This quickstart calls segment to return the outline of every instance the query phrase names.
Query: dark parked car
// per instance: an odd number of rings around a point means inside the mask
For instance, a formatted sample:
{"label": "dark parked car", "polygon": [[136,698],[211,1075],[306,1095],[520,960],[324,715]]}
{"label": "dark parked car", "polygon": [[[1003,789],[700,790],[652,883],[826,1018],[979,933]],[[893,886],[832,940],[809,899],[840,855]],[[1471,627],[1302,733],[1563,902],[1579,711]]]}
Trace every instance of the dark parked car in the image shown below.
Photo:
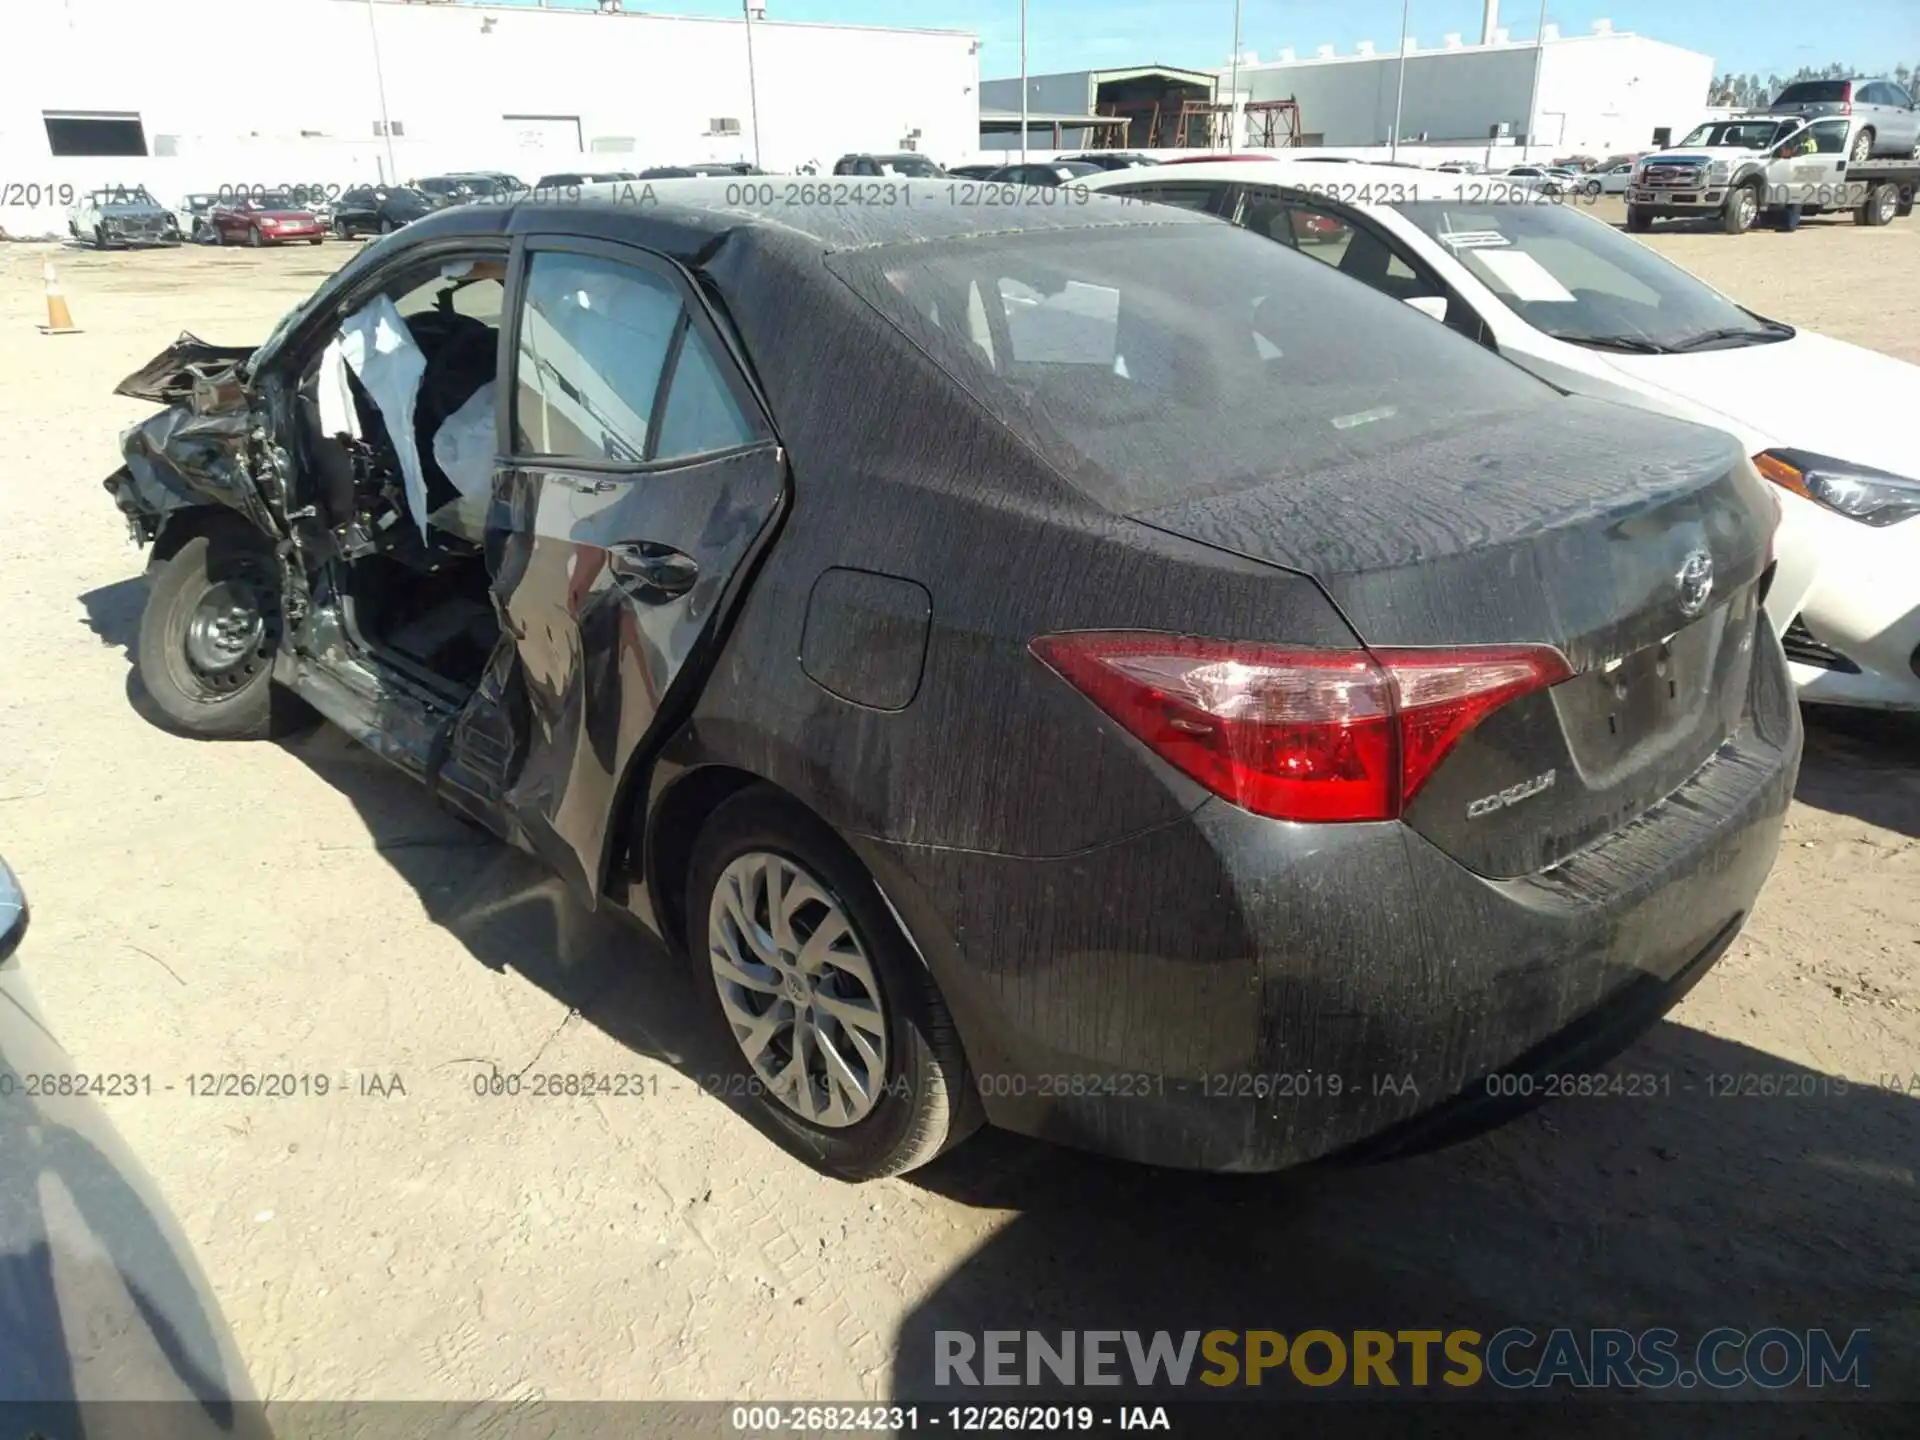
{"label": "dark parked car", "polygon": [[26,900],[12,871],[0,860],[0,1399],[9,1435],[63,1437],[113,1432],[112,1411],[139,1412],[138,1433],[156,1440],[271,1440],[270,1431],[210,1284],[158,1190],[115,1129],[95,1094],[142,1096],[160,1089],[151,1075],[83,1072],[54,1037],[27,983],[18,952],[28,927]]}
{"label": "dark parked car", "polygon": [[1137,152],[1111,151],[1094,151],[1057,157],[1063,161],[1088,164],[1103,170],[1117,170],[1157,165],[1163,162],[1158,158]]}
{"label": "dark parked car", "polygon": [[534,189],[540,191],[577,188],[589,185],[630,181],[640,178],[636,172],[619,170],[596,172],[564,172],[542,176],[535,184]]}
{"label": "dark parked car", "polygon": [[1105,173],[1101,168],[1094,165],[1060,161],[1045,161],[1003,166],[985,178],[991,182],[1008,184],[1056,187],[1088,175]]}
{"label": "dark parked car", "polygon": [[1762,614],[1776,507],[1748,458],[1721,432],[1562,393],[1398,301],[1244,230],[1171,208],[1105,201],[1007,211],[911,182],[911,205],[737,204],[712,180],[638,207],[609,199],[444,211],[346,264],[254,351],[182,338],[118,389],[169,406],[129,432],[108,489],[153,557],[138,673],[167,722],[194,736],[256,738],[292,722],[295,695],[567,879],[584,903],[627,909],[688,954],[772,1125],[800,1155],[852,1179],[926,1162],[985,1118],[1016,1130],[1152,1162],[1244,1170],[1432,1144],[1546,1093],[1538,1075],[1592,1070],[1677,999],[1731,943],[1772,864],[1801,746],[1784,656]]}
{"label": "dark parked car", "polygon": [[862,153],[843,156],[834,166],[833,175],[840,176],[900,177],[907,178],[942,178],[946,173],[942,167],[925,155],[915,152],[896,152],[882,154]]}
{"label": "dark parked car", "polygon": [[698,178],[760,176],[768,173],[745,162],[699,162],[682,166],[666,166],[654,167],[641,171],[636,178],[643,180],[678,178]]}
{"label": "dark parked car", "polygon": [[951,167],[945,172],[949,178],[979,180],[987,178],[1004,167],[998,163],[991,164],[967,164]]}
{"label": "dark parked car", "polygon": [[428,197],[407,187],[378,185],[351,187],[334,203],[332,229],[337,236],[350,240],[367,233],[389,233],[430,213],[436,208]]}
{"label": "dark parked car", "polygon": [[1829,115],[1850,115],[1858,118],[1847,158],[1858,162],[1877,156],[1920,158],[1920,108],[1908,90],[1894,80],[1864,78],[1812,80],[1787,85],[1772,101],[1769,112],[1801,115],[1811,119]]}
{"label": "dark parked car", "polygon": [[478,185],[472,175],[444,174],[415,179],[409,182],[409,187],[423,195],[438,209],[468,203],[487,196],[494,187]]}

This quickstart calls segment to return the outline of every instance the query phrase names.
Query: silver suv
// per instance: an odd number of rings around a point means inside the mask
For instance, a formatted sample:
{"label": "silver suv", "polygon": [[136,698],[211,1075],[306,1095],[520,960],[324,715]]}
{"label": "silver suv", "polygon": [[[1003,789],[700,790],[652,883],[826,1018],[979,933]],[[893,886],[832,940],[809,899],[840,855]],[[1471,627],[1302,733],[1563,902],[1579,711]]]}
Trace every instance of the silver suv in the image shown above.
{"label": "silver suv", "polygon": [[1851,115],[1858,120],[1848,158],[1859,162],[1876,156],[1920,157],[1920,110],[1907,90],[1892,80],[1857,78],[1800,81],[1786,86],[1768,107],[1771,113],[1790,113],[1812,118],[1831,115]]}

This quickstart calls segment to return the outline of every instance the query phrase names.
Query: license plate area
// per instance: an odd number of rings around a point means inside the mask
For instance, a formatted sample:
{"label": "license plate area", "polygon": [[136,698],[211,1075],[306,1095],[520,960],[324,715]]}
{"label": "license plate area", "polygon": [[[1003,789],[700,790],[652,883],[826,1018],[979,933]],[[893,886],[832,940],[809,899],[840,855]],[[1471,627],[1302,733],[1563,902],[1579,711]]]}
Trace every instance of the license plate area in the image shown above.
{"label": "license plate area", "polygon": [[1573,760],[1591,787],[1602,788],[1677,746],[1696,750],[1702,762],[1726,737],[1737,720],[1752,656],[1756,608],[1754,589],[1751,585],[1673,635],[1555,686],[1552,694]]}

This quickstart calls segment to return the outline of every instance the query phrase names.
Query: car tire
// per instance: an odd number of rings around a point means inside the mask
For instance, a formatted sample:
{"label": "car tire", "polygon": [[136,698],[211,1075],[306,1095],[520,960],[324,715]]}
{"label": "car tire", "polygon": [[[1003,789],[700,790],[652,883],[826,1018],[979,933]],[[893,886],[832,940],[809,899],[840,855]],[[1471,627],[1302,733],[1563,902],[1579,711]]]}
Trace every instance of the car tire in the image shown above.
{"label": "car tire", "polygon": [[308,244],[317,246],[323,244],[324,236],[314,236],[309,239]]}
{"label": "car tire", "polygon": [[390,217],[382,216],[379,222],[379,233],[384,235],[393,233],[396,227]]}
{"label": "car tire", "polygon": [[1761,194],[1758,186],[1752,183],[1743,183],[1730,191],[1722,207],[1721,218],[1724,233],[1735,235],[1747,233],[1759,218],[1761,207]]}
{"label": "car tire", "polygon": [[1867,161],[1872,157],[1875,132],[1870,128],[1863,128],[1855,136],[1849,148],[1849,163],[1857,163]]}
{"label": "car tire", "polygon": [[278,697],[271,679],[272,662],[283,635],[277,562],[265,538],[239,524],[228,524],[189,539],[153,575],[139,630],[136,667],[145,690],[172,729],[192,737],[211,739],[263,739],[286,728],[292,696]]}
{"label": "car tire", "polygon": [[1583,187],[1583,193],[1590,198],[1598,198],[1603,192],[1603,186],[1598,180],[1587,182]]}
{"label": "car tire", "polygon": [[[686,932],[697,985],[731,1041],[733,1057],[751,1078],[750,1093],[767,1126],[788,1150],[830,1176],[856,1182],[894,1175],[926,1164],[979,1126],[982,1112],[955,1026],[934,981],[861,862],[838,835],[794,800],[767,786],[752,786],[722,803],[700,830],[689,868]],[[837,1096],[827,1079],[822,1043],[860,1072],[863,1088],[843,1086]],[[805,883],[809,895],[778,924],[763,906],[779,877],[782,895]],[[832,961],[804,959],[808,941],[830,927]],[[759,1028],[751,1020],[774,1015],[755,1057],[741,1037]],[[871,1023],[849,1026],[839,1017],[863,1010]],[[807,1057],[821,1061],[818,1089]],[[788,1082],[795,1059],[801,1060],[801,1078]],[[751,977],[752,986],[735,984],[728,976]],[[816,1008],[823,994],[835,1009]]]}
{"label": "car tire", "polygon": [[1892,182],[1882,182],[1871,187],[1864,202],[1855,212],[1856,223],[1868,226],[1883,226],[1891,222],[1899,211],[1900,194],[1898,185]]}
{"label": "car tire", "polygon": [[356,237],[356,233],[352,224],[343,220],[335,219],[335,232],[342,241],[353,241]]}
{"label": "car tire", "polygon": [[109,241],[103,225],[95,227],[93,238],[95,248],[103,252],[109,249]]}
{"label": "car tire", "polygon": [[1653,224],[1653,217],[1644,207],[1628,206],[1626,228],[1632,233],[1645,233],[1651,231]]}
{"label": "car tire", "polygon": [[249,227],[247,244],[251,247],[260,248],[265,244],[263,233],[257,225]]}

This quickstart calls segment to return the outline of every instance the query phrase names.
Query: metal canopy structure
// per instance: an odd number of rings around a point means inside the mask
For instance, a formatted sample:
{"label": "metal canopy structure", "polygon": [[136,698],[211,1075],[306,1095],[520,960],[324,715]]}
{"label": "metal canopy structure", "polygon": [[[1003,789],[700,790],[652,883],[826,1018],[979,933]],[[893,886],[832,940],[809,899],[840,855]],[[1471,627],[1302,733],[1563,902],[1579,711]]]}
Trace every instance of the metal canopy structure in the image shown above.
{"label": "metal canopy structure", "polygon": [[[1121,117],[1030,110],[1023,115],[1027,134],[1037,127],[1051,131],[1053,150],[1065,148],[1063,133],[1070,130],[1092,131],[1092,136],[1085,149],[1123,149],[1129,120]],[[980,131],[983,136],[1022,133],[1023,112],[982,108],[980,115]]]}

